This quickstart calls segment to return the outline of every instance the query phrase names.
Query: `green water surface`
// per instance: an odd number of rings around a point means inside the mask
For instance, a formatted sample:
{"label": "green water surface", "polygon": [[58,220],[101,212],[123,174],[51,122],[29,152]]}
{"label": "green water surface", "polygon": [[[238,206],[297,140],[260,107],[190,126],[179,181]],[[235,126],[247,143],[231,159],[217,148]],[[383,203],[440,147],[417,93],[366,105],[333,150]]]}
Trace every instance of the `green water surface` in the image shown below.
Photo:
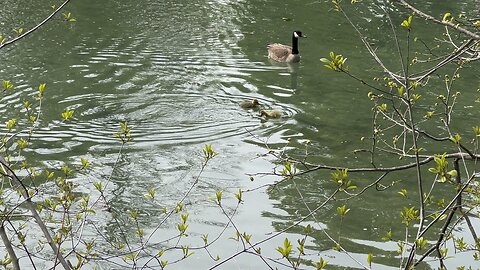
{"label": "green water surface", "polygon": [[[92,183],[111,174],[111,169],[117,158],[120,145],[114,135],[121,120],[132,124],[134,140],[122,152],[109,192],[112,205],[119,213],[141,208],[146,233],[155,227],[161,211],[144,198],[147,189],[155,188],[165,207],[172,207],[191,184],[201,165],[203,144],[211,144],[219,154],[206,169],[199,184],[187,199],[191,222],[189,241],[201,246],[201,234],[217,235],[228,220],[209,199],[219,190],[225,191],[226,204],[235,205],[234,193],[238,188],[253,189],[280,179],[273,176],[259,176],[252,182],[247,174],[270,172],[278,165],[273,157],[266,154],[272,149],[281,149],[287,144],[293,155],[303,154],[306,140],[310,141],[308,161],[343,166],[368,166],[368,155],[352,154],[355,149],[369,147],[369,142],[359,140],[371,132],[372,102],[366,97],[370,89],[340,74],[328,71],[319,60],[331,51],[345,55],[352,72],[367,79],[383,76],[343,17],[333,11],[330,1],[216,0],[142,0],[136,1],[82,0],[71,2],[66,9],[77,19],[77,23],[65,23],[57,18],[23,41],[0,52],[0,80],[10,80],[16,85],[15,94],[3,97],[0,108],[3,121],[19,114],[16,103],[35,95],[37,84],[47,82],[46,99],[42,106],[42,120],[26,156],[40,167],[58,168],[65,163],[76,163],[82,157],[89,158],[93,168],[89,175],[76,178],[81,192],[96,194]],[[345,203],[340,201],[329,204],[305,222],[314,226],[315,232],[307,241],[309,261],[324,257],[334,269],[352,269],[360,267],[352,258],[366,264],[367,253],[377,254],[375,269],[399,269],[396,242],[385,242],[380,239],[389,229],[402,230],[399,215],[403,205],[412,203],[396,193],[402,188],[410,188],[415,193],[414,175],[396,175],[387,180],[403,181],[390,192],[367,191],[364,196],[347,202],[352,211],[342,225],[335,208]],[[256,242],[283,228],[309,213],[305,204],[314,209],[336,188],[330,181],[330,172],[309,174],[271,189],[262,188],[246,193],[235,220],[240,230],[251,234]],[[357,9],[350,7],[347,11],[354,16],[361,30],[371,37],[370,41],[394,71],[400,70],[389,27],[378,5],[383,1],[374,1]],[[30,26],[49,12],[50,1],[20,1],[6,0],[0,15],[0,33],[8,33],[16,26]],[[456,121],[468,127],[478,125],[478,104],[479,70],[478,66],[466,73]],[[300,41],[301,63],[294,65],[271,63],[267,58],[265,45],[270,42],[290,43],[292,30],[301,30],[309,37]],[[437,17],[445,11],[472,14],[475,1],[418,1],[420,7]],[[219,267],[223,269],[269,269],[258,257],[243,255]],[[266,108],[280,110],[283,114],[282,119],[266,120],[257,111],[241,109],[237,103],[255,98]],[[195,255],[171,269],[206,269],[217,264],[201,251],[196,251]],[[234,236],[233,229],[211,250],[222,258],[232,255],[241,245],[227,238]],[[300,238],[301,227],[261,245],[265,254],[278,259],[275,249],[287,236],[294,241]],[[416,34],[428,43],[442,31],[418,19],[419,29]],[[118,233],[110,215],[96,217],[107,234],[113,237]],[[175,234],[177,220],[173,220],[152,237],[161,240]],[[352,253],[348,256],[335,250],[323,229]],[[374,175],[356,175],[356,185],[363,187],[375,179]],[[392,18],[397,25],[409,15],[406,11],[392,9]],[[74,120],[62,122],[60,115],[66,108],[75,110]],[[472,256],[460,254],[447,262],[453,267]],[[126,221],[125,229],[134,235],[134,226]],[[377,165],[390,165],[389,160],[379,160]],[[424,264],[425,270],[438,266]]]}

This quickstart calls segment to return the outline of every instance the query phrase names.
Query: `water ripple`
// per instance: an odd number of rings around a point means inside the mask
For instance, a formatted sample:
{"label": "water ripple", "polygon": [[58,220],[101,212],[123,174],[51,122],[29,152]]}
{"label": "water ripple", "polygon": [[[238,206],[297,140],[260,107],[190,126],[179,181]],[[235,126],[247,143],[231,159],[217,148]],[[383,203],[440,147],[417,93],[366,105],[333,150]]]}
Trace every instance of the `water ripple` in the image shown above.
{"label": "water ripple", "polygon": [[[261,94],[262,90],[251,78],[253,73],[285,71],[285,67],[270,65],[249,59],[238,44],[244,37],[237,24],[236,15],[247,16],[238,2],[223,1],[196,1],[185,3],[174,1],[164,1],[148,5],[140,22],[135,16],[126,18],[125,23],[144,24],[154,22],[162,27],[154,28],[142,26],[150,30],[120,37],[111,32],[93,39],[88,35],[84,35],[82,40],[74,44],[65,63],[69,71],[49,71],[51,77],[67,76],[48,86],[49,95],[44,108],[43,122],[50,123],[48,127],[39,127],[35,133],[36,139],[46,142],[57,142],[51,146],[54,153],[67,151],[77,145],[68,145],[67,141],[74,141],[78,143],[111,145],[117,143],[114,133],[118,132],[119,122],[128,121],[133,127],[136,147],[151,147],[155,145],[194,144],[230,138],[243,140],[253,133],[265,135],[282,131],[284,123],[289,123],[299,111],[290,105]],[[281,110],[284,115],[283,119],[266,121],[259,116],[259,111],[241,109],[238,102],[257,98],[265,108]],[[34,89],[21,82],[16,87],[17,92],[4,97],[0,105],[0,112],[4,113],[27,96],[33,97],[36,93]],[[282,86],[268,85],[266,90],[273,91],[273,96],[288,97],[294,90]],[[60,123],[60,114],[66,108],[75,110],[74,119]],[[168,18],[153,16],[158,9],[173,15]],[[207,19],[198,21],[199,16]],[[70,77],[70,72],[78,75]],[[39,150],[43,154],[49,151]]]}

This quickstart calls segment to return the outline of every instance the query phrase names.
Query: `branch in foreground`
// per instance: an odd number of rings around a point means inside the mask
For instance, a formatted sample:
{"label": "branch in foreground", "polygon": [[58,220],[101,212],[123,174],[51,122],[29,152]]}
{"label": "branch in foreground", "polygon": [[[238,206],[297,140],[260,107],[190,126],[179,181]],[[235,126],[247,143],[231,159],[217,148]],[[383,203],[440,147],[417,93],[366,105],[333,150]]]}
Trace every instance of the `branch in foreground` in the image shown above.
{"label": "branch in foreground", "polygon": [[[323,169],[328,170],[337,170],[348,169],[349,172],[388,172],[399,171],[409,169],[415,167],[417,163],[415,162],[399,166],[385,167],[374,167],[354,168],[350,168],[337,166],[321,165],[316,165],[307,163],[300,162],[298,163],[303,164],[312,167],[308,169],[295,174],[295,176],[305,174],[310,172],[319,170]],[[480,158],[480,154],[475,155],[472,157],[466,153],[453,153],[445,155],[445,157],[450,159],[455,158],[459,158],[469,160],[475,160]],[[419,164],[422,165],[426,164],[434,160],[434,156],[419,156],[424,159],[419,161]]]}
{"label": "branch in foreground", "polygon": [[419,10],[405,1],[406,0],[397,0],[398,2],[407,8],[413,11],[413,12],[426,19],[434,22],[438,24],[444,25],[452,28],[474,39],[479,40],[480,40],[480,35],[476,33],[470,31],[457,25],[447,21],[441,21],[437,19],[432,16],[425,13]]}
{"label": "branch in foreground", "polygon": [[71,269],[70,265],[68,264],[60,250],[56,245],[47,227],[41,218],[37,210],[36,204],[32,201],[27,189],[11,168],[7,164],[3,156],[0,155],[0,168],[10,177],[21,186],[20,191],[21,195],[25,198],[24,202],[34,218],[43,233],[55,256],[59,261],[62,266],[67,270]]}
{"label": "branch in foreground", "polygon": [[42,26],[51,19],[53,18],[53,16],[57,14],[70,0],[65,0],[63,3],[48,16],[41,22],[34,27],[27,31],[23,34],[17,37],[2,44],[0,44],[0,49],[1,49],[16,42],[17,41],[31,34],[36,31],[36,30]]}
{"label": "branch in foreground", "polygon": [[0,235],[3,242],[6,250],[11,260],[13,269],[17,270],[21,270],[20,269],[18,261],[18,257],[17,257],[10,240],[7,235],[4,225],[5,225],[3,221],[1,225],[0,223]]}

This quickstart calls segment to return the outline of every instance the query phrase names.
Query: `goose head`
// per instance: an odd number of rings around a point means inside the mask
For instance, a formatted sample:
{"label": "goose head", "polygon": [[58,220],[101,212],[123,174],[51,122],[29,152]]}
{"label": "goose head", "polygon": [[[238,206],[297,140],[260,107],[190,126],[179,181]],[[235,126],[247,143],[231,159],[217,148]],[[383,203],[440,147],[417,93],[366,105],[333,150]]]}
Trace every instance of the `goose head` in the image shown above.
{"label": "goose head", "polygon": [[294,31],[293,34],[294,37],[297,38],[301,38],[301,37],[305,38],[308,36],[304,35],[301,31]]}

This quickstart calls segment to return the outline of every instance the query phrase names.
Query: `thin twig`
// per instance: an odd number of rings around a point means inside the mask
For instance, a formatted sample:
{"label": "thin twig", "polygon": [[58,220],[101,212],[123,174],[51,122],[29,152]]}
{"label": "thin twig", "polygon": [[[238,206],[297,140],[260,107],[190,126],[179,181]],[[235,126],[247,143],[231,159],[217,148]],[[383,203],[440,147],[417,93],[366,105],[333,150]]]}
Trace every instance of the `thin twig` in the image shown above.
{"label": "thin twig", "polygon": [[425,13],[419,10],[405,1],[406,0],[395,0],[395,1],[400,3],[401,4],[405,7],[411,10],[416,14],[426,19],[434,22],[438,24],[444,25],[454,29],[457,31],[462,33],[468,36],[473,39],[480,40],[480,35],[476,33],[472,32],[467,29],[461,27],[448,21],[441,21],[437,19],[432,16]]}
{"label": "thin twig", "polygon": [[0,225],[0,235],[3,242],[6,250],[11,261],[13,269],[18,270],[20,270],[18,259],[14,250],[11,242],[10,239],[9,239],[5,229],[5,222],[2,222]]}
{"label": "thin twig", "polygon": [[21,35],[16,37],[1,44],[0,45],[0,49],[1,49],[9,45],[11,45],[20,40],[31,34],[37,30],[56,15],[65,5],[71,0],[65,0],[63,3],[48,16],[45,19],[35,26]]}

